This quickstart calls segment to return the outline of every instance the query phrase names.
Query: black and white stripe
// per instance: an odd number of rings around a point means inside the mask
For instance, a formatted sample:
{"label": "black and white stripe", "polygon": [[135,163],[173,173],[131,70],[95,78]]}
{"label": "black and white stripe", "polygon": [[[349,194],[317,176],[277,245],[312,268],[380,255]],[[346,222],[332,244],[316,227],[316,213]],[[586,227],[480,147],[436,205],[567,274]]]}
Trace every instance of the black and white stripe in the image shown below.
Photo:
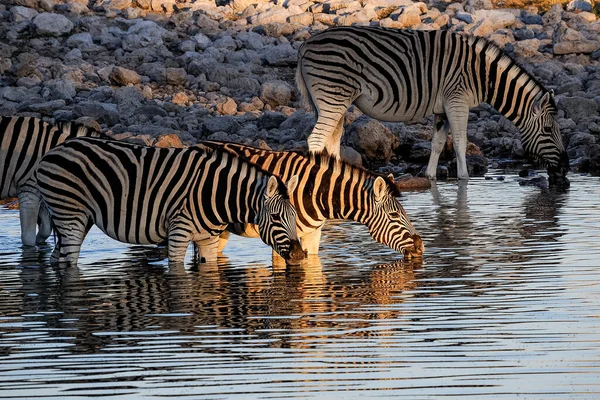
{"label": "black and white stripe", "polygon": [[521,130],[523,146],[531,154],[545,163],[553,177],[564,177],[568,171],[568,159],[555,116],[557,110],[552,93],[547,91],[536,79],[493,43],[482,38],[441,31],[416,31],[357,26],[331,28],[308,39],[299,50],[296,80],[301,91],[317,113],[317,123],[308,140],[310,151],[317,152],[325,149],[331,154],[338,155],[343,128],[343,116],[349,105],[354,104],[365,114],[383,121],[414,121],[435,113],[435,130],[427,174],[435,179],[437,163],[448,133],[453,133],[454,148],[457,152],[458,177],[466,179],[468,175],[466,167],[467,125],[469,109],[486,101]]}
{"label": "black and white stripe", "polygon": [[[296,152],[283,152],[269,151],[234,143],[211,141],[204,141],[199,146],[228,150],[242,156],[285,181],[292,176],[299,176],[298,189],[291,195],[291,200],[296,208],[298,233],[304,250],[309,254],[318,254],[322,226],[327,219],[347,219],[357,221],[367,226],[373,238],[377,241],[405,254],[406,257],[421,256],[423,251],[422,241],[397,198],[399,194],[397,188],[391,179],[375,175],[362,168],[323,154],[310,154],[306,157]],[[246,236],[256,236],[261,230],[248,225],[242,226],[229,226],[228,231]],[[224,247],[227,235],[224,235],[220,248]]]}
{"label": "black and white stripe", "polygon": [[[11,197],[18,197],[19,201],[22,243],[25,247],[43,243],[49,236],[51,232],[50,220],[45,209],[40,207],[39,194],[33,176],[34,170],[40,158],[52,148],[70,138],[85,136],[100,136],[100,133],[83,125],[72,123],[49,124],[38,118],[28,117],[0,117],[0,199]],[[39,231],[36,238],[36,225],[39,216]]]}
{"label": "black and white stripe", "polygon": [[190,240],[204,249],[202,256],[208,262],[216,261],[219,234],[231,223],[254,223],[261,227],[261,238],[288,261],[298,261],[304,257],[296,234],[296,212],[289,200],[288,192],[293,192],[298,178],[292,177],[286,187],[281,180],[243,159],[224,151],[206,151],[198,148],[182,149],[161,149],[102,139],[80,138],[71,140],[50,151],[41,159],[36,175],[41,196],[53,219],[57,238],[53,259],[62,262],[77,263],[81,244],[92,225],[96,225],[110,237],[123,242],[139,244],[154,244],[168,240],[169,261],[182,263]]}

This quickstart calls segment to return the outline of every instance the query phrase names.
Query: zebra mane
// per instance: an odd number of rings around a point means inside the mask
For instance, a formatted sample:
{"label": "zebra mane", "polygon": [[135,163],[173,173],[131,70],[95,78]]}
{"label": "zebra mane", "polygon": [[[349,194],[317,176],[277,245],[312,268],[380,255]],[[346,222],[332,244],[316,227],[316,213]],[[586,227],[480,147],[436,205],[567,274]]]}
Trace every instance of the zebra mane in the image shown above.
{"label": "zebra mane", "polygon": [[[467,37],[468,43],[475,48],[476,52],[479,53],[485,49],[485,54],[493,57],[497,57],[499,53],[503,55],[498,62],[499,65],[510,65],[510,68],[516,68],[523,71],[527,76],[529,80],[526,86],[535,86],[541,90],[534,100],[538,101],[545,93],[551,92],[539,81],[539,79],[531,73],[519,62],[511,55],[506,52],[497,44],[493,41],[482,37],[469,34],[461,34],[466,37]],[[550,103],[551,111],[555,114],[558,110],[554,97],[555,96],[550,96]]]}
{"label": "zebra mane", "polygon": [[351,176],[357,174],[365,175],[368,178],[374,181],[377,177],[381,177],[387,184],[388,192],[395,197],[400,197],[401,193],[398,187],[393,180],[389,176],[372,172],[361,166],[347,162],[336,157],[331,156],[325,152],[318,153],[310,152],[307,157],[310,161],[314,161],[314,165],[319,165],[339,174],[340,175],[348,174]]}

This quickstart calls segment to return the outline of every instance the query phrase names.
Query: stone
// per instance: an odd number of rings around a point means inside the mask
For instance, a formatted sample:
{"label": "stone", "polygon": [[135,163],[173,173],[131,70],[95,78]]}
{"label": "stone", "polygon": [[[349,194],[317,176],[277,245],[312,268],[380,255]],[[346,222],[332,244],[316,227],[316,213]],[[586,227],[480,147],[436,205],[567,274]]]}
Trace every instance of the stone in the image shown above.
{"label": "stone", "polygon": [[595,116],[598,110],[598,104],[593,99],[589,99],[580,97],[564,97],[558,101],[558,108],[564,110],[566,117],[575,120],[586,118],[591,116]]}
{"label": "stone", "polygon": [[499,29],[511,26],[516,23],[516,18],[514,14],[506,11],[494,10],[478,10],[473,13],[476,24],[471,30],[474,35],[481,36],[486,36]]}
{"label": "stone", "polygon": [[165,66],[162,62],[154,62],[152,63],[144,63],[137,68],[137,72],[142,75],[146,76],[150,78],[150,80],[154,81],[160,84],[166,83],[167,77],[167,70]]}
{"label": "stone", "polygon": [[531,57],[535,56],[539,54],[538,50],[540,45],[539,39],[528,39],[513,43],[514,51],[515,55],[519,57]]}
{"label": "stone", "polygon": [[531,25],[542,25],[543,23],[543,18],[541,15],[524,12],[524,14],[521,18],[521,20],[524,24]]}
{"label": "stone", "polygon": [[350,164],[361,166],[362,166],[362,157],[359,152],[357,152],[354,148],[347,146],[341,146],[340,151],[340,158],[346,162]]}
{"label": "stone", "polygon": [[464,12],[457,12],[454,17],[460,21],[464,22],[467,24],[469,24],[473,22],[473,19],[471,14]]}
{"label": "stone", "polygon": [[40,85],[42,82],[42,78],[41,78],[37,75],[29,75],[31,76],[26,76],[22,77],[17,80],[17,86],[23,86],[21,87],[31,88]]}
{"label": "stone", "polygon": [[37,34],[43,36],[59,36],[70,33],[73,28],[73,23],[64,16],[60,14],[43,12],[45,13],[38,14],[33,20],[33,25],[35,28]]}
{"label": "stone", "polygon": [[48,94],[51,99],[61,99],[69,101],[73,99],[76,95],[76,90],[74,84],[70,80],[62,79],[57,79],[55,80],[49,80],[44,83],[44,87],[48,90]]}
{"label": "stone", "polygon": [[160,148],[184,148],[186,147],[182,142],[178,135],[174,133],[169,134],[165,134],[161,135],[154,141],[153,146]]}
{"label": "stone", "polygon": [[573,54],[580,53],[589,54],[594,52],[600,49],[600,41],[592,40],[576,40],[574,41],[568,41],[556,43],[553,48],[554,54],[556,55]]}
{"label": "stone", "polygon": [[109,76],[110,81],[114,84],[119,85],[138,84],[141,82],[141,78],[139,74],[132,70],[117,66],[114,66]]}
{"label": "stone", "polygon": [[192,37],[190,38],[194,41],[196,45],[196,49],[200,50],[204,50],[208,47],[212,45],[212,41],[207,36],[202,33],[198,33]]}
{"label": "stone", "polygon": [[76,104],[73,110],[73,116],[76,117],[87,116],[92,118],[101,123],[105,123],[110,126],[117,124],[120,119],[119,113],[115,104],[92,102],[80,102]]}
{"label": "stone", "polygon": [[391,130],[378,121],[365,116],[361,116],[346,129],[347,143],[365,156],[370,162],[387,162],[393,154],[393,152],[400,144],[398,137],[392,134]]}
{"label": "stone", "polygon": [[275,46],[268,46],[263,49],[264,59],[267,64],[273,66],[292,66],[296,65],[297,61],[297,50],[288,43],[279,45]]}
{"label": "stone", "polygon": [[272,81],[267,81],[261,85],[260,94],[260,98],[264,103],[268,104],[272,107],[282,106],[286,106],[291,101],[293,90],[292,86],[287,83],[288,82],[277,80]]}
{"label": "stone", "polygon": [[303,13],[289,16],[286,21],[293,24],[299,24],[303,26],[311,26],[314,20],[313,14],[308,12]]}
{"label": "stone", "polygon": [[401,191],[414,190],[418,190],[429,189],[431,186],[431,182],[428,178],[422,177],[408,177],[395,182],[397,188]]}
{"label": "stone", "polygon": [[78,33],[70,36],[66,41],[66,45],[72,48],[77,48],[83,51],[90,50],[94,49],[95,45],[94,46],[92,35],[88,32],[84,32],[82,33]]}
{"label": "stone", "polygon": [[148,20],[143,20],[130,27],[123,39],[122,44],[122,48],[127,51],[131,51],[143,47],[158,47],[163,45],[163,36],[165,36],[167,32],[164,28],[160,27],[156,22]]}
{"label": "stone", "polygon": [[235,115],[237,112],[237,104],[234,99],[229,97],[223,102],[218,104],[217,107],[217,111],[223,115]]}
{"label": "stone", "polygon": [[249,23],[253,25],[265,25],[271,23],[277,22],[281,23],[285,23],[290,14],[287,9],[279,8],[272,8],[270,10],[253,15],[249,19]]}
{"label": "stone", "polygon": [[179,92],[175,94],[172,99],[172,103],[178,105],[183,106],[187,104],[189,100],[189,97],[183,92]]}
{"label": "stone", "polygon": [[202,133],[206,136],[219,132],[235,133],[239,130],[240,126],[238,122],[231,116],[223,116],[221,117],[209,118],[203,121],[202,126]]}
{"label": "stone", "polygon": [[187,80],[187,73],[184,68],[166,68],[166,80],[168,84],[173,85],[184,85]]}
{"label": "stone", "polygon": [[39,14],[35,9],[25,7],[21,6],[14,6],[10,8],[10,12],[11,20],[16,23],[24,21],[30,21]]}
{"label": "stone", "polygon": [[61,99],[57,100],[53,100],[41,103],[32,104],[27,107],[28,111],[37,112],[43,115],[51,115],[55,111],[64,107],[65,107],[66,103],[64,100]]}
{"label": "stone", "polygon": [[545,26],[554,27],[559,25],[562,19],[563,8],[561,4],[556,4],[551,7],[551,9],[544,14],[542,18],[542,21]]}
{"label": "stone", "polygon": [[492,0],[468,0],[466,3],[466,7],[465,7],[467,11],[472,12],[476,10],[490,10],[494,8],[494,4],[493,6]]}
{"label": "stone", "polygon": [[573,0],[568,3],[567,2],[566,9],[568,11],[580,11],[591,12],[593,8],[591,0]]}
{"label": "stone", "polygon": [[49,12],[53,11],[56,4],[56,1],[54,0],[39,0],[39,7],[45,11]]}
{"label": "stone", "polygon": [[267,111],[260,115],[257,122],[259,129],[267,129],[267,130],[280,128],[280,126],[287,118],[285,115],[279,112],[275,112]]}

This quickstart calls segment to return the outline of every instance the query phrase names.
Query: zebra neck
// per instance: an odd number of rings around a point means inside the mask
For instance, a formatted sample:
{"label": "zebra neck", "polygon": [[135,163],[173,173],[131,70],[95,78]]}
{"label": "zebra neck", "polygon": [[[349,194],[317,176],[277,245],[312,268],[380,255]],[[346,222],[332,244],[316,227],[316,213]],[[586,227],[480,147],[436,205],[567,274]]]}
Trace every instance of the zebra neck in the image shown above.
{"label": "zebra neck", "polygon": [[485,82],[486,92],[484,101],[490,105],[507,119],[512,122],[520,129],[527,126],[528,118],[532,115],[535,100],[540,94],[546,91],[537,80],[511,58],[506,55],[493,45],[484,50],[486,67]]}

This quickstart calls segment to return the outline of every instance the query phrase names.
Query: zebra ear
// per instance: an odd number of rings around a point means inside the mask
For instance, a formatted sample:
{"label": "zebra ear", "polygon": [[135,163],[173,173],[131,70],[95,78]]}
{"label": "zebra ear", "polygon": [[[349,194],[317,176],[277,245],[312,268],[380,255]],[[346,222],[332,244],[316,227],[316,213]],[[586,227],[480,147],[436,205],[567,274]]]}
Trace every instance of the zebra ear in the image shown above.
{"label": "zebra ear", "polygon": [[551,107],[552,105],[553,92],[546,92],[539,101],[539,105],[538,103],[535,104],[534,111],[535,113],[539,113],[541,111]]}
{"label": "zebra ear", "polygon": [[290,178],[286,184],[288,192],[288,196],[289,195],[295,191],[297,187],[299,180],[298,175],[295,175],[291,178]]}
{"label": "zebra ear", "polygon": [[278,182],[276,177],[274,176],[270,176],[267,185],[266,193],[266,197],[269,198],[273,196],[277,193],[278,186]]}
{"label": "zebra ear", "polygon": [[391,179],[389,180],[394,181],[394,175],[391,173],[388,174],[388,179]]}
{"label": "zebra ear", "polygon": [[384,179],[383,178],[378,176],[375,180],[373,186],[373,190],[375,197],[376,201],[381,199],[385,196],[386,192],[387,185]]}

